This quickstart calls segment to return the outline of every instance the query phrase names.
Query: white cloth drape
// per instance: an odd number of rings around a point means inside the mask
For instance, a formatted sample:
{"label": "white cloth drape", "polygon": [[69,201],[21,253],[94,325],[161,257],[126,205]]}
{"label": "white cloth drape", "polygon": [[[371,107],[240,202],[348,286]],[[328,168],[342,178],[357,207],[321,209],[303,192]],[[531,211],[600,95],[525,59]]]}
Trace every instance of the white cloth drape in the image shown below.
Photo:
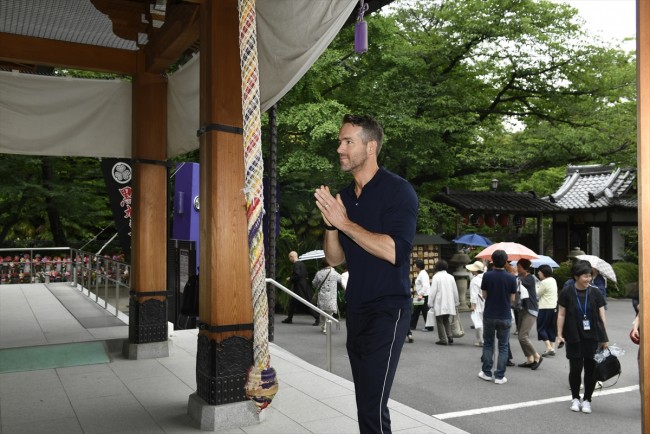
{"label": "white cloth drape", "polygon": [[[129,82],[50,77],[0,72],[0,153],[42,155],[108,157],[131,157],[131,86]],[[266,110],[281,98],[305,73],[331,42],[352,12],[358,0],[257,0],[258,48],[262,110]],[[172,157],[198,148],[196,132],[199,128],[199,55],[169,78],[168,95],[168,156]]]}
{"label": "white cloth drape", "polygon": [[78,79],[0,72],[0,153],[39,155],[116,157],[131,156],[131,84],[117,80],[98,80]]}

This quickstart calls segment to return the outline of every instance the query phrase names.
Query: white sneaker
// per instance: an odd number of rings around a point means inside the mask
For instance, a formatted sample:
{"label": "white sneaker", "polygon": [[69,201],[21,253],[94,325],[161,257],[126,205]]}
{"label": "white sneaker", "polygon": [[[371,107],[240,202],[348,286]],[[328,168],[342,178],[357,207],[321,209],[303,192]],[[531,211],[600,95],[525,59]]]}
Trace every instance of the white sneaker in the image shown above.
{"label": "white sneaker", "polygon": [[495,379],[494,382],[496,384],[504,384],[508,381],[506,377],[504,377],[500,379]]}
{"label": "white sneaker", "polygon": [[576,398],[572,400],[572,403],[570,407],[570,410],[575,412],[579,412],[581,408],[581,404],[579,399]]}
{"label": "white sneaker", "polygon": [[583,401],[581,411],[588,414],[592,413],[591,404],[590,406],[590,401]]}
{"label": "white sneaker", "polygon": [[486,375],[483,371],[481,371],[478,373],[478,377],[486,381],[493,381],[493,377],[491,376]]}

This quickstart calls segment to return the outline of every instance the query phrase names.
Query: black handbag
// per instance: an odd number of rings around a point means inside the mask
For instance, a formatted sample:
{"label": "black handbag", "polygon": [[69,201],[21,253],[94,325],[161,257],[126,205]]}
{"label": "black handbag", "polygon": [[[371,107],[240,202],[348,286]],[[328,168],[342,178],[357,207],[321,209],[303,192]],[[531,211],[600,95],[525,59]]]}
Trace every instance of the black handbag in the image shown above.
{"label": "black handbag", "polygon": [[602,382],[606,381],[612,378],[617,375],[620,376],[621,372],[621,367],[620,362],[616,356],[612,354],[608,348],[607,350],[609,354],[600,362],[597,362],[595,367],[594,374],[595,379]]}

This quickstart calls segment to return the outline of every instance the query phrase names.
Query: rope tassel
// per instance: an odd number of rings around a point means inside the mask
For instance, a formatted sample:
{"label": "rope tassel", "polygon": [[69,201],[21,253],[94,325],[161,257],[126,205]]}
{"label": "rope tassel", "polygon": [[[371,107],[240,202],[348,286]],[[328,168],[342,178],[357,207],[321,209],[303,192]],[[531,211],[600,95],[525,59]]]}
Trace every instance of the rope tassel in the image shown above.
{"label": "rope tassel", "polygon": [[239,32],[242,90],[242,103],[244,134],[245,194],[247,209],[249,252],[249,257],[254,316],[254,365],[248,370],[245,388],[246,396],[256,404],[259,412],[270,404],[278,389],[278,383],[275,370],[270,366],[270,358],[268,342],[268,302],[266,292],[264,249],[262,229],[263,203],[263,166],[261,136],[260,96],[257,49],[255,0],[239,0]]}

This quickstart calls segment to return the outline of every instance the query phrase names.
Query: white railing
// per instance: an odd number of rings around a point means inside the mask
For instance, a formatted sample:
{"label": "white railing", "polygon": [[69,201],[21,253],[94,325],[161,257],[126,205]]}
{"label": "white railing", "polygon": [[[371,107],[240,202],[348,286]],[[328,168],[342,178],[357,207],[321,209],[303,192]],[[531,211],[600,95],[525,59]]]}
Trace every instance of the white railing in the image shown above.
{"label": "white railing", "polygon": [[266,277],[266,283],[274,286],[300,302],[309,308],[317,312],[325,318],[326,347],[327,361],[327,370],[332,373],[332,356],[331,333],[331,328],[332,322],[337,323],[337,330],[340,326],[340,321],[337,319],[325,312],[310,302],[299,296],[292,291],[276,281]]}

